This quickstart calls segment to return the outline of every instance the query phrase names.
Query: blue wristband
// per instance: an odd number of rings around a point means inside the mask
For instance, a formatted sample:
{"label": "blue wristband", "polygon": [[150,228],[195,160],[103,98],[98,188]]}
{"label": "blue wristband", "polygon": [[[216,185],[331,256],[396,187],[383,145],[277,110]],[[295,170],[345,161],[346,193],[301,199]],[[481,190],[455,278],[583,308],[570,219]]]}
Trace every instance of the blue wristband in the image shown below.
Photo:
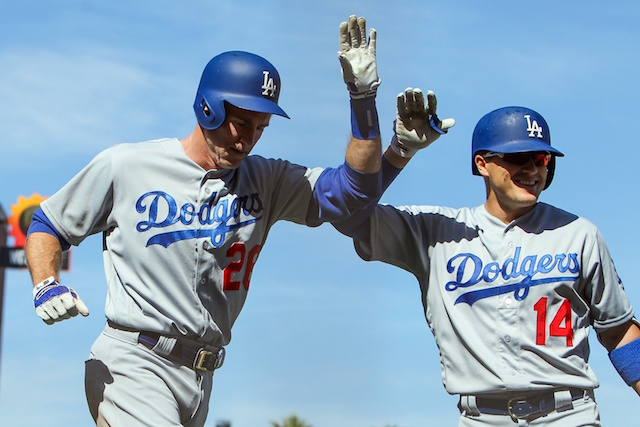
{"label": "blue wristband", "polygon": [[351,123],[353,136],[357,139],[372,139],[380,135],[377,111],[375,103],[375,96],[367,96],[369,97],[357,98],[351,98]]}
{"label": "blue wristband", "polygon": [[613,365],[627,385],[631,386],[640,380],[640,338],[635,340],[611,351],[609,357]]}

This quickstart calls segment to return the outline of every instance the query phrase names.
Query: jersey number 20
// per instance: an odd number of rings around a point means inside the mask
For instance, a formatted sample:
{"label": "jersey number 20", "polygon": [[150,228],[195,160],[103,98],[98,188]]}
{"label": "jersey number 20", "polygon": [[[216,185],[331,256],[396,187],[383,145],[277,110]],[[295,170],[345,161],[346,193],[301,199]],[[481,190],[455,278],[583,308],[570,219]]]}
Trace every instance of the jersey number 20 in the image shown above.
{"label": "jersey number 20", "polygon": [[[247,253],[244,243],[238,242],[234,242],[227,251],[227,257],[232,258],[239,256],[239,258],[231,262],[224,270],[223,291],[231,290],[236,291],[240,289],[240,282],[247,291],[249,288],[251,275],[256,261],[262,245],[256,245]],[[240,273],[244,267],[244,274],[241,283],[239,280],[234,280],[234,273]]]}

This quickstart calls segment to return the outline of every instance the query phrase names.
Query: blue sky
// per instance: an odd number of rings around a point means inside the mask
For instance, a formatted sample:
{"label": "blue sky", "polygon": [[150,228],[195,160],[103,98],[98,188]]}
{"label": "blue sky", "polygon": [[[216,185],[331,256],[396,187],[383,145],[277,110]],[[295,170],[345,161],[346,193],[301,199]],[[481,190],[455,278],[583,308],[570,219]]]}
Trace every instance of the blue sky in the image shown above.
{"label": "blue sky", "polygon": [[[551,2],[400,0],[396,2],[327,0],[313,5],[300,1],[169,1],[24,0],[0,2],[0,126],[2,130],[0,202],[7,213],[20,196],[51,195],[102,149],[117,143],[186,135],[196,126],[191,105],[202,69],[209,59],[224,50],[248,50],[268,58],[278,68],[283,82],[280,103],[292,120],[275,117],[254,152],[311,166],[335,166],[342,162],[350,130],[348,99],[337,59],[339,24],[351,14],[363,15],[378,32],[378,65],[382,81],[377,100],[384,141],[390,139],[397,93],[410,86],[436,91],[440,117],[455,117],[457,126],[426,151],[419,153],[382,199],[392,204],[433,204],[457,207],[480,205],[484,200],[484,184],[470,172],[470,137],[476,122],[486,112],[507,105],[524,105],[539,111],[549,123],[553,144],[567,155],[559,160],[553,184],[542,196],[542,200],[585,217],[597,224],[605,237],[632,302],[640,308],[640,286],[635,275],[640,231],[634,222],[639,208],[637,178],[640,60],[638,52],[640,5],[631,0],[605,4],[599,1]],[[236,324],[224,368],[216,373],[208,426],[229,419],[234,427],[261,427],[294,412],[315,427],[359,427],[457,425],[456,399],[443,390],[436,346],[424,320],[417,283],[413,276],[387,265],[362,262],[354,253],[351,242],[327,225],[314,229],[279,222],[274,228],[253,273],[249,298]],[[92,343],[103,327],[105,287],[99,235],[72,250],[72,271],[62,274],[62,281],[78,290],[92,314],[48,327],[33,312],[29,273],[13,269],[6,272],[0,377],[0,422],[4,425],[41,426],[91,425],[84,398],[83,365]],[[591,362],[602,383],[597,395],[604,425],[640,425],[629,413],[639,399],[614,372],[602,347],[592,338]]]}

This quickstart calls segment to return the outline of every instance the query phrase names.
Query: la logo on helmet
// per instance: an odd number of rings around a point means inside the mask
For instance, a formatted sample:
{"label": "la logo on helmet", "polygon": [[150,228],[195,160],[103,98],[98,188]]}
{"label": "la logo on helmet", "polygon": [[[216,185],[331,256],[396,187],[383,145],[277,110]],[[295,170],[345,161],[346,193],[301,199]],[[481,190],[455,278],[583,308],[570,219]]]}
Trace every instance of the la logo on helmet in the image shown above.
{"label": "la logo on helmet", "polygon": [[269,76],[269,72],[265,70],[263,73],[264,78],[262,88],[262,95],[264,95],[270,97],[274,97],[276,93],[277,88],[273,80],[274,79]]}
{"label": "la logo on helmet", "polygon": [[[530,115],[525,115],[524,117],[526,118],[527,122],[527,130],[529,133],[529,137],[536,137],[540,139],[544,139],[542,134],[543,128],[539,126],[536,120],[531,121],[531,119]],[[537,133],[537,135],[534,134]]]}

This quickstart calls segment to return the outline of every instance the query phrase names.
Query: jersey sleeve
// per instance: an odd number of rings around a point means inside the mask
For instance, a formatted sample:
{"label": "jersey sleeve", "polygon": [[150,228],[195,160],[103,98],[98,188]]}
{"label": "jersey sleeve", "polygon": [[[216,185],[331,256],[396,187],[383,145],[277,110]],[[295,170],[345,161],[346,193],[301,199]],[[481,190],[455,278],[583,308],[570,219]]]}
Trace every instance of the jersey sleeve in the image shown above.
{"label": "jersey sleeve", "polygon": [[380,261],[400,268],[421,277],[427,274],[429,254],[429,231],[421,221],[422,214],[419,206],[401,207],[395,207],[388,205],[376,205],[366,223],[366,237],[359,239],[354,239],[355,248],[358,255],[365,261]]}
{"label": "jersey sleeve", "polygon": [[621,280],[617,273],[614,263],[604,239],[600,232],[596,230],[594,239],[589,249],[585,248],[584,273],[587,285],[585,289],[586,296],[590,303],[592,323],[596,331],[617,326],[633,318],[634,312]]}
{"label": "jersey sleeve", "polygon": [[112,150],[108,149],[98,155],[63,187],[52,196],[41,203],[41,209],[62,238],[72,245],[78,245],[88,236],[104,231],[109,228],[107,220],[112,208],[113,196]]}

